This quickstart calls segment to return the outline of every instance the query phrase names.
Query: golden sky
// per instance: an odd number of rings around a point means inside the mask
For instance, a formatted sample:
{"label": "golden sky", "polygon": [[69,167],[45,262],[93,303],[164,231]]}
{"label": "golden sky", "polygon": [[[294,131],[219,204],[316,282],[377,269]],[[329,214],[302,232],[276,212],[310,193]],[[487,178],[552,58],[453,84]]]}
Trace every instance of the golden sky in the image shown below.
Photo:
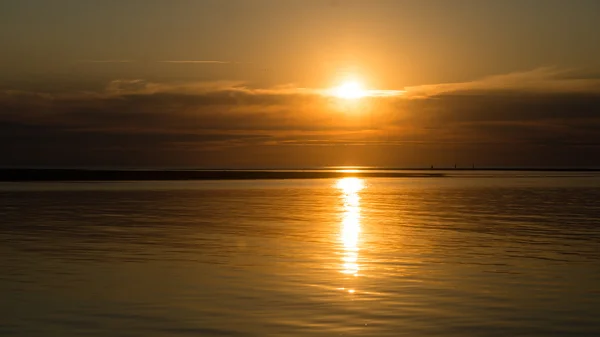
{"label": "golden sky", "polygon": [[163,1],[25,0],[0,3],[0,35],[5,49],[0,56],[0,97],[1,165],[94,166],[300,167],[330,165],[365,165],[410,167],[449,166],[589,166],[600,165],[600,44],[598,39],[600,4],[596,1],[467,1],[289,0]]}

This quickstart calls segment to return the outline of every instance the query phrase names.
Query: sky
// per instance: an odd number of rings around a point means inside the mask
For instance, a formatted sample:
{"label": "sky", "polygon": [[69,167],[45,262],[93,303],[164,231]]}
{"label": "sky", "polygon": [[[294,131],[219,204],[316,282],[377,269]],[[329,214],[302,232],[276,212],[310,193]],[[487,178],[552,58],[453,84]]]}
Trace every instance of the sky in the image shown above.
{"label": "sky", "polygon": [[[0,0],[0,166],[83,167],[300,167],[351,165],[409,167],[533,166],[600,167],[600,35],[600,1],[524,0],[515,1],[455,0],[404,1],[400,0],[67,0]],[[360,89],[350,100],[336,88],[353,83]]]}

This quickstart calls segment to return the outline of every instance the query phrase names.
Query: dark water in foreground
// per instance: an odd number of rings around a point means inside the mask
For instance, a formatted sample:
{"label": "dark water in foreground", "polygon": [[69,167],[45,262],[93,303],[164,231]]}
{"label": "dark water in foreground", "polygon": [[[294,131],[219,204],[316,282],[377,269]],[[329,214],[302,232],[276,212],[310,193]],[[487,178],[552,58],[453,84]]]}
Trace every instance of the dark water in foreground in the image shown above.
{"label": "dark water in foreground", "polygon": [[391,179],[387,178],[249,181],[74,183],[0,183],[0,336],[480,336],[600,336],[600,174],[545,177],[539,173],[519,176],[499,176]]}

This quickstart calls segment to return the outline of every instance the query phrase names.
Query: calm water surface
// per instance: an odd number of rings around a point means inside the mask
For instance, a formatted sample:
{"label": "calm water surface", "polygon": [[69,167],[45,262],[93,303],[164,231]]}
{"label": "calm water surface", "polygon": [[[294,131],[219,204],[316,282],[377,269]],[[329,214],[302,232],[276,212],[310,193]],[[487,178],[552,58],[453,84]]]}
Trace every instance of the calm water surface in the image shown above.
{"label": "calm water surface", "polygon": [[600,336],[600,176],[596,174],[566,174],[559,177],[534,173],[519,175],[406,179],[360,179],[281,181],[70,183],[0,183],[0,336],[472,336]]}

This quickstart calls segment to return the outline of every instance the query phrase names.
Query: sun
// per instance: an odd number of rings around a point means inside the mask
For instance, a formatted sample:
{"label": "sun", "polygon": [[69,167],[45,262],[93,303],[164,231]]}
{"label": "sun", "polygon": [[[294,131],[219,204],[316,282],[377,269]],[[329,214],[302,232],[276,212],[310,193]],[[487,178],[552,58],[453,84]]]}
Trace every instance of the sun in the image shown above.
{"label": "sun", "polygon": [[333,89],[333,96],[344,99],[353,100],[358,99],[364,97],[368,93],[363,88],[362,84],[357,81],[346,81],[337,87]]}

